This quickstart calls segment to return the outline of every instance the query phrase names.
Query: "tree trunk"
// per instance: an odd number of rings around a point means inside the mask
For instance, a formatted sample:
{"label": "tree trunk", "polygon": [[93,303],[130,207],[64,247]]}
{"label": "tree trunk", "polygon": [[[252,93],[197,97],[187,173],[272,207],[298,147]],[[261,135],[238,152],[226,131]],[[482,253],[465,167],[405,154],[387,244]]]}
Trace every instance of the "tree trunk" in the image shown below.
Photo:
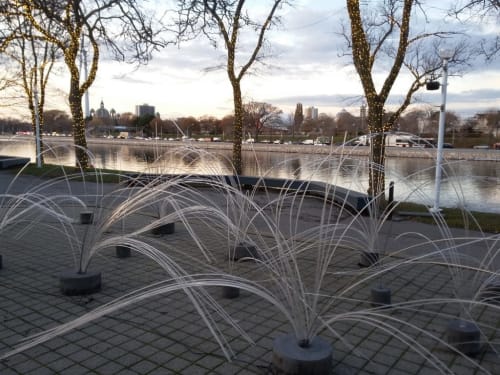
{"label": "tree trunk", "polygon": [[238,80],[231,80],[232,85],[233,89],[234,111],[233,140],[233,163],[236,175],[242,175],[242,140],[243,118],[244,113],[242,99],[240,83]]}
{"label": "tree trunk", "polygon": [[374,99],[368,103],[368,124],[370,131],[374,136],[370,143],[370,158],[369,181],[369,186],[368,193],[371,197],[382,198],[383,201],[383,193],[385,189],[385,146],[384,123],[383,116],[384,112],[383,105]]}
{"label": "tree trunk", "polygon": [[[39,123],[40,155],[40,159],[42,166],[44,163],[44,150],[43,137],[42,135],[44,126],[43,125],[43,108],[39,104],[38,109]],[[36,128],[36,115],[35,108],[33,104],[32,105],[33,101],[31,100],[29,105],[29,109],[31,114],[32,130],[35,137],[35,148],[36,146],[36,133],[37,135]]]}
{"label": "tree trunk", "polygon": [[82,102],[82,94],[79,87],[79,76],[74,77],[72,74],[71,79],[69,98],[69,103],[73,121],[73,134],[75,149],[76,166],[84,169],[89,167],[89,163],[87,151],[87,145],[85,133],[85,123],[83,115]]}

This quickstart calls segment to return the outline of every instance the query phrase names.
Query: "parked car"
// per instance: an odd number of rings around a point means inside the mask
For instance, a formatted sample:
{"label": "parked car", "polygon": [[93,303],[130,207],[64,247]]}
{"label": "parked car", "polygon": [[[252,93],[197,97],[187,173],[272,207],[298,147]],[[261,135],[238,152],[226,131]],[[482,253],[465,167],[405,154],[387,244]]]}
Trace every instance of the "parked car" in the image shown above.
{"label": "parked car", "polygon": [[476,149],[489,149],[489,146],[487,145],[474,145],[473,148]]}
{"label": "parked car", "polygon": [[498,150],[500,150],[500,142],[493,144],[492,148]]}

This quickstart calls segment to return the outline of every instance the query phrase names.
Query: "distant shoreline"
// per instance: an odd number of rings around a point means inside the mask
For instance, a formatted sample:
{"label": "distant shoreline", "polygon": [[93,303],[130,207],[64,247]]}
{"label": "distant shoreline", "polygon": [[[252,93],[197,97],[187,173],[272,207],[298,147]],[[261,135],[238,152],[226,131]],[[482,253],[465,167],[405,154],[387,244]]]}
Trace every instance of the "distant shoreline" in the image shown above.
{"label": "distant shoreline", "polygon": [[[255,143],[251,144],[242,144],[242,151],[294,153],[308,154],[368,156],[369,152],[369,147],[363,146],[332,146],[324,145],[320,146],[314,145],[290,144],[272,144]],[[209,150],[232,150],[232,143],[228,142],[191,142],[156,140],[120,139],[92,138],[87,138],[88,144],[105,144],[170,148],[182,146],[186,146],[190,144],[197,148]],[[488,149],[443,149],[444,159],[451,160],[488,161],[496,162],[500,162],[500,150]],[[414,158],[436,158],[436,149],[428,148],[418,148],[386,147],[386,156],[389,158],[395,157]],[[54,137],[44,137],[44,141],[48,143],[67,143],[72,142],[72,137]],[[0,134],[0,140],[7,140],[34,141],[34,137],[30,136],[21,136],[11,137]]]}

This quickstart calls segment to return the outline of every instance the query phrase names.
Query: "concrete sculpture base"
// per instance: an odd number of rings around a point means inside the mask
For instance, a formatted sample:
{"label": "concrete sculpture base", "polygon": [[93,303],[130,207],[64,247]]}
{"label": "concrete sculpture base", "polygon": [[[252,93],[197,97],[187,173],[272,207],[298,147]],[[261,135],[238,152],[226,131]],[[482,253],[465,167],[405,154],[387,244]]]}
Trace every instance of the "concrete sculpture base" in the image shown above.
{"label": "concrete sculpture base", "polygon": [[272,369],[276,374],[297,375],[320,375],[332,373],[332,360],[333,350],[331,344],[320,337],[314,337],[307,346],[300,346],[293,334],[288,334],[276,338],[273,343],[273,350]]}
{"label": "concrete sculpture base", "polygon": [[94,293],[100,291],[101,287],[101,273],[94,271],[88,271],[84,273],[79,273],[74,270],[63,271],[59,276],[60,289],[63,294],[68,296],[83,295]]}

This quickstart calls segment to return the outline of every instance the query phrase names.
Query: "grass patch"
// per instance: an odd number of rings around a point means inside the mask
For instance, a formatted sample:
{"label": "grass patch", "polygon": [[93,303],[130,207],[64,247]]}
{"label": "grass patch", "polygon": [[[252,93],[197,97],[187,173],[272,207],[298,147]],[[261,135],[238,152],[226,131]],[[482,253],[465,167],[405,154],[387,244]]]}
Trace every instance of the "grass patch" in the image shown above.
{"label": "grass patch", "polygon": [[[458,228],[466,228],[472,230],[481,230],[490,233],[500,233],[500,214],[479,212],[472,211],[468,213],[456,208],[443,208],[442,213],[445,221],[449,227]],[[401,202],[397,204],[396,212],[412,212],[425,214],[429,212],[428,207],[419,204],[406,202]],[[413,221],[431,224],[435,224],[435,219],[431,216],[408,215],[408,219]]]}

